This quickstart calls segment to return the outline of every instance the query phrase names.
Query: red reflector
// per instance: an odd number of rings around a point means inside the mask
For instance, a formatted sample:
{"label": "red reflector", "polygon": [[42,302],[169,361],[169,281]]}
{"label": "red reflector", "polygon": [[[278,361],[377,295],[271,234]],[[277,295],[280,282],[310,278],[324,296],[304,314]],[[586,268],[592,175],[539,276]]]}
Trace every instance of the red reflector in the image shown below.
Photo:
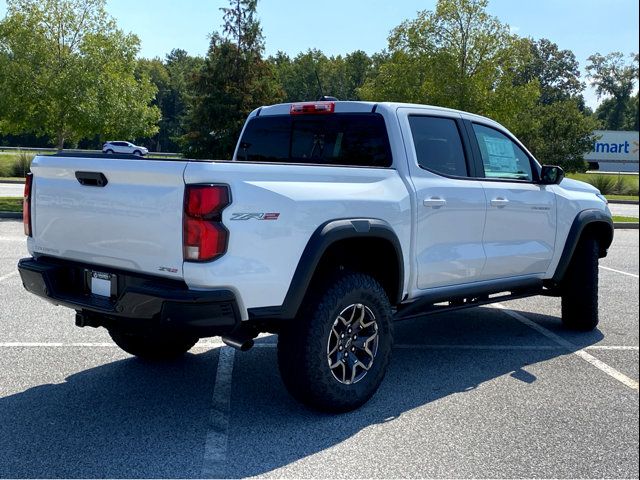
{"label": "red reflector", "polygon": [[23,215],[24,233],[28,236],[32,236],[31,213],[31,200],[32,190],[33,174],[29,172],[26,176],[25,181],[23,203]]}
{"label": "red reflector", "polygon": [[219,185],[215,186],[205,185],[187,185],[186,190],[185,213],[190,216],[202,218],[209,217],[218,213],[229,204],[229,192],[228,187]]}
{"label": "red reflector", "polygon": [[335,102],[321,101],[323,102],[315,102],[297,103],[291,104],[290,111],[290,115],[309,114],[329,114],[334,113],[335,109]]}
{"label": "red reflector", "polygon": [[209,261],[224,254],[226,250],[228,234],[224,226],[217,222],[186,217],[184,224],[184,259],[194,261]]}

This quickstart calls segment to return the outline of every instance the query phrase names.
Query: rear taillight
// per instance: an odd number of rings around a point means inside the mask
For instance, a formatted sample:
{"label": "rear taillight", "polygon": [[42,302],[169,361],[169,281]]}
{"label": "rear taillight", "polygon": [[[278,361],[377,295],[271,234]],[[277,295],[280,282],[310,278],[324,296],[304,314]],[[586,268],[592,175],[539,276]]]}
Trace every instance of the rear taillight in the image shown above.
{"label": "rear taillight", "polygon": [[187,185],[185,189],[183,232],[183,250],[184,260],[200,262],[214,260],[226,252],[228,241],[228,232],[222,223],[221,213],[230,203],[230,194],[229,187],[225,185]]}
{"label": "rear taillight", "polygon": [[33,173],[28,173],[26,176],[25,182],[23,202],[23,215],[24,233],[28,236],[32,236],[31,209],[31,204],[33,177]]}
{"label": "rear taillight", "polygon": [[335,107],[335,102],[325,101],[318,102],[313,102],[297,103],[291,104],[290,111],[290,115],[311,114],[329,114],[334,113]]}

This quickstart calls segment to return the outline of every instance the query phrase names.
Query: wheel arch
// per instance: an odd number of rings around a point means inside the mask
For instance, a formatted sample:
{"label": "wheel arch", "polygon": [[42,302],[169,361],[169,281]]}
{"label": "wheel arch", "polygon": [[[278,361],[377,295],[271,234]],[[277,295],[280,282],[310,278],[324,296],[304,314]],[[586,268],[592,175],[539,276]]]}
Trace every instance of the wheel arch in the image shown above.
{"label": "wheel arch", "polygon": [[[344,263],[347,268],[354,267],[361,272],[371,274],[381,283],[387,294],[392,305],[401,302],[404,288],[404,263],[401,245],[397,236],[392,227],[385,220],[366,218],[354,218],[329,221],[318,227],[311,236],[299,260],[284,301],[281,306],[253,308],[248,311],[250,320],[270,319],[277,320],[291,319],[295,317],[310,286],[325,274]],[[365,259],[375,262],[367,266],[362,264]]]}
{"label": "wheel arch", "polygon": [[559,263],[553,278],[554,283],[559,283],[564,277],[574,253],[581,239],[587,236],[595,236],[599,243],[599,255],[601,259],[606,256],[609,247],[613,241],[614,231],[614,226],[611,217],[602,210],[590,209],[580,212],[575,218],[569,231]]}

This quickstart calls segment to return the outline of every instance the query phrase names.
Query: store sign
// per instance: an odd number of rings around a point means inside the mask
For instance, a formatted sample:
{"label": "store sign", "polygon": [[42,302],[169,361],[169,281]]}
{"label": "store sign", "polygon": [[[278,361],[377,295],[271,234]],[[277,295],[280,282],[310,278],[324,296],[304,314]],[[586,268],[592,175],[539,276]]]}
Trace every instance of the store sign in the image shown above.
{"label": "store sign", "polygon": [[631,163],[638,163],[639,155],[639,132],[627,131],[604,131],[600,130],[594,132],[597,138],[593,146],[592,151],[585,156],[585,160],[591,162]]}

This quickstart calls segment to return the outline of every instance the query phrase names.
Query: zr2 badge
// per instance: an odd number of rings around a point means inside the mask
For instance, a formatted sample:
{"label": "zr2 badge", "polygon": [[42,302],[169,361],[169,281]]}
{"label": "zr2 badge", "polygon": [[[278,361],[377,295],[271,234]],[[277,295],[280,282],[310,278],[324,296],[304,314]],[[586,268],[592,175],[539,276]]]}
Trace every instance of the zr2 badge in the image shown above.
{"label": "zr2 badge", "polygon": [[232,213],[230,220],[234,221],[243,220],[241,221],[252,220],[278,220],[280,213],[273,212],[269,213],[256,212],[254,213]]}

